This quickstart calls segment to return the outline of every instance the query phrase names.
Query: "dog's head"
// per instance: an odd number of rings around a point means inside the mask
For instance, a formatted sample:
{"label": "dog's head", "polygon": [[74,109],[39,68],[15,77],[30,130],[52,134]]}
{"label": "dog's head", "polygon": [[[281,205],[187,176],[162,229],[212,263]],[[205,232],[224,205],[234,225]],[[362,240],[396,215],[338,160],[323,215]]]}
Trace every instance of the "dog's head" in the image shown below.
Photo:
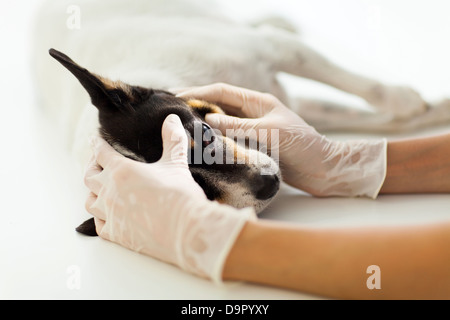
{"label": "dog's head", "polygon": [[81,67],[64,54],[53,49],[48,52],[72,73],[89,93],[92,103],[99,110],[100,134],[107,141],[119,152],[125,156],[138,161],[151,163],[159,160],[163,151],[161,131],[164,120],[170,114],[178,114],[190,139],[189,168],[195,181],[200,185],[209,199],[228,204],[237,208],[254,207],[257,213],[262,211],[273,198],[279,189],[280,179],[279,169],[274,160],[264,153],[237,143],[234,139],[223,136],[217,131],[211,129],[204,119],[206,113],[223,113],[222,109],[211,103],[194,99],[182,99],[167,91],[129,85],[119,81],[113,81],[92,73]]}

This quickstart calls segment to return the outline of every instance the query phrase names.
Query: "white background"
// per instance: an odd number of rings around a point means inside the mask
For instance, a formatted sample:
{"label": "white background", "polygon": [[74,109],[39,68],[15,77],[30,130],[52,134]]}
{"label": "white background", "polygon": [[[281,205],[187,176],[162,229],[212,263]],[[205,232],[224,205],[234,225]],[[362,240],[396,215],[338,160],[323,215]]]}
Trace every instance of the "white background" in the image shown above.
{"label": "white background", "polygon": [[[0,298],[33,299],[121,298],[172,299],[289,299],[316,298],[306,294],[248,284],[230,284],[225,287],[217,287],[208,281],[196,278],[176,268],[129,251],[100,239],[83,237],[74,232],[74,227],[85,218],[82,178],[77,167],[61,145],[61,140],[41,113],[33,96],[32,78],[29,69],[31,17],[38,1],[10,1],[0,0],[0,109],[0,262]],[[450,19],[450,2],[443,0],[412,1],[402,0],[325,0],[231,1],[223,1],[228,11],[238,18],[251,18],[260,14],[279,14],[287,17],[300,28],[304,41],[346,68],[389,82],[410,84],[431,100],[450,94]],[[286,188],[263,218],[285,220],[314,225],[333,225],[395,223],[418,223],[450,218],[450,195],[427,195],[383,196],[375,201],[364,199],[313,199]],[[289,90],[345,99],[350,98],[307,81],[290,81]],[[417,132],[413,135],[425,135],[429,132]]]}

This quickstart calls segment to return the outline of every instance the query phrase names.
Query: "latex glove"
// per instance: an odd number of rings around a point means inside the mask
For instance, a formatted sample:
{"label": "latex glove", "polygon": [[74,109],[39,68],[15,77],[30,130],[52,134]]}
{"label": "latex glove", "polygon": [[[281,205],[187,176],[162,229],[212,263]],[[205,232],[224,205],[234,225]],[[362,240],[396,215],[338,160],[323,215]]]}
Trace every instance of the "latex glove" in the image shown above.
{"label": "latex glove", "polygon": [[118,153],[106,142],[100,138],[93,138],[94,158],[86,171],[85,182],[91,193],[86,202],[86,209],[95,216],[96,230],[99,236],[133,250],[178,266],[192,273],[218,281],[221,279],[222,269],[230,249],[247,220],[257,218],[252,208],[239,210],[207,200],[203,191],[192,178],[187,162],[187,152],[188,140],[180,120],[177,115],[169,115],[162,126],[162,135],[164,148],[162,157],[158,162],[151,164],[137,162],[124,157]]}
{"label": "latex glove", "polygon": [[[218,128],[224,135],[228,129],[232,129],[243,132],[252,129],[256,130],[259,140],[265,131],[268,136],[268,149],[272,151],[278,147],[280,165],[284,181],[293,186],[317,196],[363,196],[375,198],[378,194],[386,175],[386,163],[387,143],[385,139],[373,141],[361,140],[341,142],[331,140],[319,133],[272,95],[244,89],[224,84],[215,84],[202,87],[192,88],[177,95],[181,97],[193,97],[221,105],[225,111],[240,117],[235,117],[217,114],[207,114],[206,121],[214,128]],[[277,141],[270,141],[270,129],[278,129]]]}

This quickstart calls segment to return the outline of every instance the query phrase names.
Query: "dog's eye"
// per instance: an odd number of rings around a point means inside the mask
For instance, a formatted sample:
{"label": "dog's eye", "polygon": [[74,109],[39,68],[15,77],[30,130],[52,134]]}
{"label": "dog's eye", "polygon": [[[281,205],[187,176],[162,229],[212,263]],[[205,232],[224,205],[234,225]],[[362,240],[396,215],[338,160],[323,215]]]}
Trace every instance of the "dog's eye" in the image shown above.
{"label": "dog's eye", "polygon": [[203,148],[207,147],[209,145],[215,141],[215,138],[214,133],[210,126],[208,124],[204,123],[202,125],[203,140],[202,141]]}

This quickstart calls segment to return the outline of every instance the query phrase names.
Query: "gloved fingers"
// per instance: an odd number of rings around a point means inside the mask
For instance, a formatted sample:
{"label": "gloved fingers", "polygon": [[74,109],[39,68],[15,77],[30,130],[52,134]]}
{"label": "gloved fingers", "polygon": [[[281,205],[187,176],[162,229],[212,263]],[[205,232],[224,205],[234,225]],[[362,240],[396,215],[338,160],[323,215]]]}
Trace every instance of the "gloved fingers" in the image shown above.
{"label": "gloved fingers", "polygon": [[177,96],[186,98],[193,97],[221,105],[225,110],[226,112],[252,118],[261,117],[272,110],[277,104],[277,99],[271,95],[222,83],[217,83],[210,85],[204,86],[191,89],[178,94]]}
{"label": "gloved fingers", "polygon": [[85,208],[90,214],[91,212],[91,208],[94,203],[97,199],[97,195],[91,192],[90,191],[86,199],[85,204]]}
{"label": "gloved fingers", "polygon": [[126,158],[115,150],[112,146],[103,139],[99,137],[93,137],[92,142],[94,154],[96,162],[101,168],[105,168],[111,163],[115,161],[126,160]]}
{"label": "gloved fingers", "polygon": [[109,240],[109,238],[108,234],[105,233],[107,232],[103,232],[104,230],[105,222],[106,224],[105,220],[100,219],[96,217],[94,217],[95,227],[96,225],[96,231],[99,236],[105,239]]}
{"label": "gloved fingers", "polygon": [[88,189],[92,192],[97,195],[100,191],[101,187],[101,182],[97,179],[98,175],[102,172],[102,169],[97,163],[93,154],[85,170],[84,181],[84,183]]}
{"label": "gloved fingers", "polygon": [[261,121],[260,119],[254,119],[242,118],[225,115],[213,113],[205,115],[205,120],[212,128],[217,129],[221,131],[223,135],[226,135],[228,129],[234,129],[236,133],[237,133],[257,128]]}
{"label": "gloved fingers", "polygon": [[170,114],[165,120],[162,127],[163,153],[161,160],[165,162],[174,162],[187,166],[188,139],[185,130],[179,117],[174,114]]}
{"label": "gloved fingers", "polygon": [[91,214],[95,217],[104,220],[106,220],[106,214],[104,209],[100,204],[98,198],[94,193],[90,192],[87,197],[85,203],[85,209]]}

